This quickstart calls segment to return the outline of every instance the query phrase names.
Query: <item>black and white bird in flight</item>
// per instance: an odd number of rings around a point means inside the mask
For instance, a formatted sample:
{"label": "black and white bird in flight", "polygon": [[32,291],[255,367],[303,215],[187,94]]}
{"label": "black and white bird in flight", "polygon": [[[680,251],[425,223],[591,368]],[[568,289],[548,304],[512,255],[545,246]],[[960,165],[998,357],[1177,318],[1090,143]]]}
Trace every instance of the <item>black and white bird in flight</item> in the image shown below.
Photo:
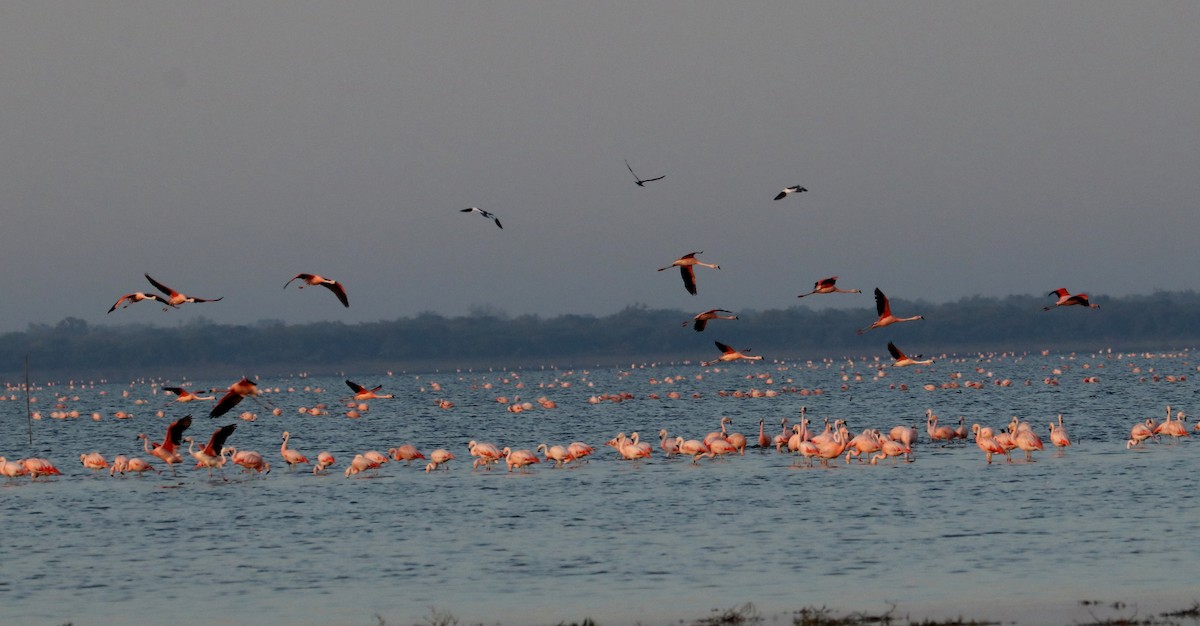
{"label": "black and white bird in flight", "polygon": [[782,199],[793,193],[797,193],[809,191],[805,187],[798,185],[786,187],[773,199],[777,201]]}
{"label": "black and white bird in flight", "polygon": [[645,179],[640,178],[633,170],[627,160],[624,161],[627,167],[631,173],[635,178],[635,183],[636,185],[644,187],[644,183],[656,181],[663,179],[666,175],[659,176],[655,178]]}
{"label": "black and white bird in flight", "polygon": [[486,210],[481,209],[477,207],[470,207],[463,209],[459,212],[475,212],[486,218],[493,220],[498,228],[503,228],[498,218],[492,213]]}

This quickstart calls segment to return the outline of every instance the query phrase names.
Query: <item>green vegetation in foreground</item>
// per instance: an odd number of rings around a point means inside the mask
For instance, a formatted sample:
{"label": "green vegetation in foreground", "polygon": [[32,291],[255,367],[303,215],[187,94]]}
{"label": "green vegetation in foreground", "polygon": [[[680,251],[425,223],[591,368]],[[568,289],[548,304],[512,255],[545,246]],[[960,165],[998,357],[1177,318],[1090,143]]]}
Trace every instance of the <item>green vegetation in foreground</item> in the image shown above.
{"label": "green vegetation in foreground", "polygon": [[[307,372],[318,374],[370,368],[427,372],[439,368],[612,365],[659,360],[701,360],[715,357],[714,339],[774,359],[885,355],[886,335],[878,331],[859,336],[853,332],[877,318],[870,295],[861,296],[862,308],[813,310],[805,306],[760,311],[739,309],[737,321],[712,321],[704,333],[681,325],[698,312],[631,306],[611,315],[510,316],[485,307],[466,317],[445,317],[432,312],[395,320],[355,324],[332,322],[292,325],[271,319],[247,325],[218,325],[202,318],[172,327],[148,325],[91,326],[83,320],[69,317],[53,325],[32,323],[26,331],[0,335],[0,376],[18,374],[27,354],[35,373],[74,376],[97,372],[109,377],[124,374],[170,376],[228,375],[230,365],[262,375]],[[1108,348],[1127,352],[1200,345],[1200,294],[1189,291],[1117,298],[1094,297],[1101,309],[1061,308],[1043,311],[1053,298],[1031,296],[973,297],[942,304],[892,299],[892,309],[902,314],[921,313],[926,319],[904,325],[906,351],[928,355],[979,352],[1093,351]]]}

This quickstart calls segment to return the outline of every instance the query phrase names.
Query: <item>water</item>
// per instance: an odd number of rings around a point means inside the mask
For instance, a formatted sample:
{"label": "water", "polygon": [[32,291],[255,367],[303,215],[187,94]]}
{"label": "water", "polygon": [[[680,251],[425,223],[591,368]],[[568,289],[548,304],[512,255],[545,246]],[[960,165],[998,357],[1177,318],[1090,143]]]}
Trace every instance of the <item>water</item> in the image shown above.
{"label": "water", "polygon": [[[340,378],[261,379],[265,400],[283,410],[279,417],[248,400],[218,421],[203,417],[212,403],[163,405],[162,381],[55,384],[35,391],[34,452],[55,462],[65,475],[35,482],[23,478],[0,485],[5,537],[0,553],[0,624],[377,624],[422,624],[447,611],[464,624],[552,624],[592,618],[602,624],[673,624],[752,601],[763,615],[777,615],[809,605],[883,612],[893,602],[905,613],[1070,623],[1047,612],[1084,601],[1167,602],[1172,610],[1192,604],[1200,501],[1186,483],[1200,467],[1193,441],[1151,443],[1126,451],[1129,426],[1146,417],[1162,418],[1167,403],[1188,413],[1196,409],[1196,364],[1190,354],[1112,355],[970,357],[876,375],[876,363],[740,363],[710,371],[688,364],[593,369],[352,374],[349,378],[397,397],[374,401],[361,419],[348,419],[337,400],[350,393]],[[717,429],[724,414],[754,443],[760,417],[774,435],[782,416],[794,420],[802,405],[811,419],[844,418],[853,431],[920,423],[916,462],[795,467],[792,456],[756,451],[718,461],[655,457],[636,463],[623,461],[602,443],[620,432],[641,431],[649,441],[661,427],[693,439]],[[230,463],[226,482],[183,463],[178,473],[121,478],[90,474],[76,460],[83,451],[144,456],[137,432],[159,441],[168,422],[190,411],[198,415],[189,433],[203,442],[218,425],[239,423],[228,444],[260,451],[274,466],[269,476],[247,476]],[[973,443],[934,446],[923,437],[926,407],[943,419],[1003,427],[1014,414],[1031,421],[1047,444],[1034,463],[997,461],[989,466]],[[581,440],[597,447],[590,463],[564,470],[542,463],[524,473],[472,470],[465,443],[473,439],[519,448]],[[375,474],[346,479],[342,472],[355,453],[405,444],[447,448],[458,456],[443,473],[392,462]],[[10,389],[16,400],[0,403],[2,449],[11,459],[29,454],[22,392]],[[310,456],[327,449],[339,459],[327,476],[287,470],[279,456],[280,432],[292,432],[291,446]],[[1050,449],[1047,424],[1061,411],[1075,444],[1062,455]],[[559,407],[510,414],[496,396],[553,399]],[[49,418],[56,396],[85,415],[78,420]],[[298,413],[320,401],[330,405],[327,417]],[[591,396],[622,392],[633,399],[588,403]],[[776,397],[733,397],[732,392],[770,389]],[[234,380],[193,382],[193,388],[228,385]],[[235,418],[244,409],[259,415],[252,423]],[[958,389],[922,389],[956,380]],[[135,413],[132,419],[112,419],[117,409]],[[437,408],[441,397],[456,403],[450,410]]]}

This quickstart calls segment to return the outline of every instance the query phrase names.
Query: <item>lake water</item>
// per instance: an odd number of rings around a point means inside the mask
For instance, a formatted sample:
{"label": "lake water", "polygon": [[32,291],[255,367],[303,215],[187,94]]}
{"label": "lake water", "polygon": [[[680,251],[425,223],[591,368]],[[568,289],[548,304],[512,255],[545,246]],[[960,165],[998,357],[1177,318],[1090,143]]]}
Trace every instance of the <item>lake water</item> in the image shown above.
{"label": "lake water", "polygon": [[[427,623],[448,612],[462,624],[555,624],[592,618],[602,625],[687,623],[751,601],[772,622],[803,606],[882,612],[894,603],[900,615],[1069,623],[1089,618],[1083,600],[1127,603],[1126,612],[1184,608],[1200,597],[1193,565],[1199,556],[1200,501],[1191,483],[1200,468],[1200,451],[1190,439],[1125,448],[1133,422],[1164,415],[1166,405],[1197,413],[1197,361],[1182,354],[999,355],[944,358],[929,367],[881,370],[875,361],[738,363],[711,369],[692,364],[504,371],[354,372],[347,377],[397,397],[372,401],[359,419],[345,417],[343,377],[259,379],[264,401],[283,410],[278,417],[249,399],[220,420],[205,417],[212,402],[171,403],[156,380],[59,383],[38,388],[30,449],[23,392],[11,387],[0,405],[0,455],[50,457],[63,476],[0,484],[3,532],[0,624],[378,624]],[[729,415],[736,430],[756,442],[760,417],[774,435],[783,416],[795,421],[803,405],[812,421],[845,418],[851,431],[917,423],[922,434],[914,462],[796,467],[796,458],[770,450],[713,460],[668,459],[657,449],[657,430],[700,439]],[[203,442],[219,424],[239,424],[227,445],[261,451],[274,468],[268,475],[248,476],[229,463],[223,480],[185,463],[172,473],[112,478],[83,469],[77,458],[85,452],[144,456],[137,433],[160,440],[168,422],[192,411],[197,417],[188,433]],[[1005,426],[1013,415],[1032,422],[1048,448],[1027,464],[1019,450],[988,465],[974,442],[930,445],[923,426],[927,407],[945,422]],[[472,469],[466,443],[473,439],[518,449],[581,440],[597,448],[589,463],[560,470],[545,462],[522,472]],[[342,473],[355,453],[413,443],[424,453],[442,446],[458,456],[444,472],[396,462],[349,479]],[[278,452],[282,430],[292,432],[291,446],[311,457],[326,449],[338,458],[328,475],[288,470]],[[654,456],[635,463],[622,460],[604,441],[635,430],[656,443]],[[1061,412],[1075,445],[1060,454],[1050,448],[1047,424]],[[83,418],[50,418],[57,397]],[[498,398],[534,402],[535,409],[512,414]],[[230,380],[185,381],[196,389],[229,386]],[[327,403],[329,415],[311,417],[297,409]],[[625,401],[588,402],[594,396],[623,393]],[[245,409],[258,414],[254,422],[236,418]],[[540,408],[537,397],[556,401],[557,408]]]}

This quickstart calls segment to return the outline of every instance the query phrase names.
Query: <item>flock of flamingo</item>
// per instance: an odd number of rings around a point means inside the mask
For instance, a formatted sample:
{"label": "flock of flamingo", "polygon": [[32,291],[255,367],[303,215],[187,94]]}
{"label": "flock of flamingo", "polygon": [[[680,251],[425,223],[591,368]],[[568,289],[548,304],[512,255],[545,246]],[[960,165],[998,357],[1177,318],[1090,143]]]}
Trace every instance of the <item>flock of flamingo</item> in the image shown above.
{"label": "flock of flamingo", "polygon": [[[852,458],[873,464],[890,458],[911,461],[919,433],[914,426],[898,425],[885,434],[871,428],[852,435],[843,420],[826,420],[822,432],[809,432],[810,423],[802,408],[799,421],[789,427],[787,418],[782,418],[780,434],[767,435],[764,419],[760,419],[756,447],[794,454],[798,464],[827,463],[842,456],[848,464]],[[258,475],[270,473],[271,464],[262,453],[227,444],[238,427],[232,423],[215,429],[203,446],[185,433],[193,424],[191,415],[171,422],[159,443],[140,433],[143,451],[176,471],[175,466],[184,462],[183,443],[196,468],[221,473],[228,461]],[[999,430],[975,424],[968,430],[962,417],[957,427],[941,425],[931,409],[926,415],[926,434],[931,444],[967,440],[970,434],[990,465],[995,454],[1011,460],[1010,452],[1020,449],[1031,462],[1032,454],[1045,446],[1031,425],[1014,417],[1007,427]],[[509,472],[541,462],[553,462],[556,467],[586,462],[595,448],[578,440],[567,445],[540,444],[536,452],[474,441],[467,445],[474,469],[489,469],[503,459]],[[666,429],[658,431],[661,455],[691,457],[691,462],[744,453],[749,443],[743,434],[729,431],[730,417],[720,420],[720,429],[700,438],[670,437]],[[431,451],[428,457],[410,443],[389,449],[386,455],[373,449],[355,455],[345,468],[344,476],[377,471],[389,461],[424,461],[425,472],[446,468],[456,455],[442,447]],[[180,402],[217,400],[208,414],[212,419],[226,414],[245,398],[259,398],[257,384],[245,377],[229,386],[219,400],[175,386],[162,387]],[[161,293],[132,292],[121,296],[108,312],[147,300],[162,304],[164,312],[186,304],[216,302],[223,298],[199,298],[174,290],[146,274],[146,280]],[[80,454],[81,465],[91,471],[107,471],[111,476],[161,471],[146,459],[117,454],[110,461],[97,451]],[[1165,423],[1148,420],[1134,425],[1127,446],[1132,447],[1162,435],[1178,437],[1188,436],[1182,411],[1173,420],[1169,406]],[[0,475],[10,479],[27,476],[33,479],[61,474],[47,458],[30,457],[11,462],[0,456]],[[282,431],[279,457],[290,469],[309,464],[313,474],[325,473],[338,462],[327,450],[317,454],[315,463],[289,445],[290,432]],[[654,449],[635,432],[628,436],[621,432],[605,443],[622,459],[635,461],[652,456]],[[860,336],[876,328],[925,319],[921,314],[901,318],[893,314],[888,297],[878,288],[874,289],[877,319],[856,331]],[[687,293],[697,295],[696,266],[720,270],[720,265],[700,261],[698,251],[687,253],[659,271],[678,267]],[[341,282],[310,273],[298,273],[284,284],[285,289],[294,282],[329,289],[344,307],[350,307],[346,289]],[[392,398],[378,386],[370,389],[349,380],[345,381],[352,391],[347,415],[354,418],[367,400]],[[713,320],[738,320],[738,316],[725,309],[709,309],[682,323],[702,333]],[[721,353],[715,360],[700,362],[704,367],[740,360],[760,360],[764,357],[715,341]],[[1099,307],[1084,294],[1072,294],[1062,287],[1048,294],[1059,299],[1045,310],[1065,306]],[[812,290],[797,297],[837,293],[858,294],[862,290],[838,288],[836,275],[816,281]],[[894,367],[931,364],[934,360],[910,357],[889,340],[887,347]],[[1061,417],[1048,425],[1051,444],[1061,449],[1071,445]],[[475,206],[460,211],[477,214],[503,228],[497,215]],[[775,201],[809,190],[796,184],[779,191]],[[640,178],[626,160],[626,165],[639,187],[666,177]],[[442,400],[442,409],[454,406]]]}

